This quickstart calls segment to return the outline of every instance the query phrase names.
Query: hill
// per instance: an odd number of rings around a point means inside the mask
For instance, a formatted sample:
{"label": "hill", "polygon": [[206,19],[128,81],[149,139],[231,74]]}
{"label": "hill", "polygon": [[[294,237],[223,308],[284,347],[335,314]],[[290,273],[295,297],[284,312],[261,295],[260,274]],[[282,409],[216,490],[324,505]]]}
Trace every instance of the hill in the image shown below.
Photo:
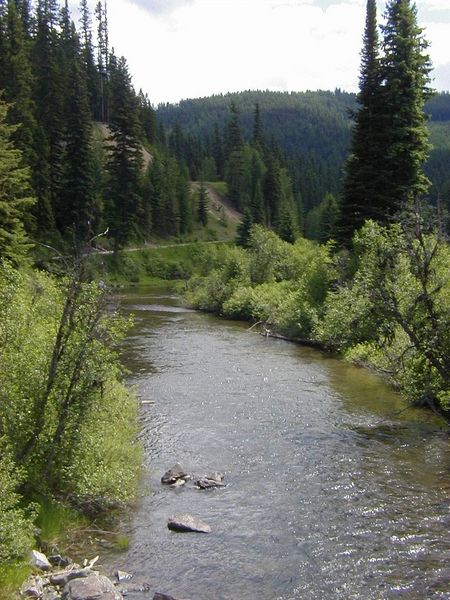
{"label": "hill", "polygon": [[[245,139],[252,139],[255,105],[259,105],[265,139],[269,143],[276,143],[287,160],[294,184],[300,191],[305,211],[317,206],[327,192],[339,194],[343,166],[349,151],[351,136],[351,113],[356,107],[356,95],[336,90],[330,91],[285,92],[253,91],[215,95],[210,97],[184,100],[176,104],[160,104],[156,111],[157,117],[169,133],[179,126],[186,136],[192,136],[198,146],[211,147],[216,130],[220,131],[222,136],[230,117],[230,103],[234,102],[240,113],[241,130]],[[433,183],[432,196],[436,197],[450,180],[450,144],[448,135],[450,122],[450,93],[440,93],[427,103],[426,110],[430,117],[430,126],[432,149],[426,170]]]}

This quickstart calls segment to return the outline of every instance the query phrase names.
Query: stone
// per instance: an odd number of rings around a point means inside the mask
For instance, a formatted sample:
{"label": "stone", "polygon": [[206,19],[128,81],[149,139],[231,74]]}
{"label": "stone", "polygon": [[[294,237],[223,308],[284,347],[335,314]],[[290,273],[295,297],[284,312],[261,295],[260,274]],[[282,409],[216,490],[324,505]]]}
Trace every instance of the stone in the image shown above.
{"label": "stone", "polygon": [[64,586],[70,581],[74,579],[87,577],[93,572],[89,569],[82,569],[76,568],[72,569],[50,575],[50,583],[57,586]]}
{"label": "stone", "polygon": [[168,523],[168,528],[174,531],[183,532],[188,532],[211,533],[211,527],[207,524],[193,516],[188,514],[177,514],[169,518]]}
{"label": "stone", "polygon": [[50,588],[44,589],[44,593],[40,600],[61,600],[62,598],[60,594],[54,589]]}
{"label": "stone", "polygon": [[51,569],[51,565],[45,554],[42,553],[36,550],[32,550],[30,560],[30,566],[38,568],[44,571],[47,571]]}
{"label": "stone", "polygon": [[124,571],[118,570],[115,571],[115,575],[116,577],[118,582],[120,583],[124,581],[129,581],[133,576],[133,575]]}
{"label": "stone", "polygon": [[28,579],[27,579],[21,587],[20,594],[28,598],[41,598],[44,590],[43,584],[43,580],[38,576],[32,576]]}
{"label": "stone", "polygon": [[63,596],[67,600],[123,600],[122,594],[117,590],[112,582],[105,576],[93,572],[87,577],[74,579],[68,582],[64,589]]}
{"label": "stone", "polygon": [[189,479],[189,475],[185,472],[179,463],[177,463],[162,476],[161,481],[164,484],[174,484],[178,480],[184,480]]}
{"label": "stone", "polygon": [[69,558],[61,556],[60,554],[57,555],[50,556],[49,555],[48,560],[52,566],[56,567],[60,567],[64,568],[69,566],[71,564],[71,560]]}
{"label": "stone", "polygon": [[222,481],[218,481],[213,479],[210,479],[209,477],[205,477],[197,480],[195,483],[200,489],[207,489],[219,487],[224,487],[225,485]]}

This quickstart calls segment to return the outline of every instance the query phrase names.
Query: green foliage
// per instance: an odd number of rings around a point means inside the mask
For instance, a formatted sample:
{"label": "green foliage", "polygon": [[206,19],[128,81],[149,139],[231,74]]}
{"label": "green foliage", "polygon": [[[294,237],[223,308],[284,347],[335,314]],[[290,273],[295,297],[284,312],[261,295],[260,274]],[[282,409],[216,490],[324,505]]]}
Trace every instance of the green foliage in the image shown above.
{"label": "green foliage", "polygon": [[0,258],[8,259],[17,264],[23,262],[31,245],[27,238],[24,227],[24,216],[34,201],[30,196],[29,179],[29,169],[21,165],[21,152],[14,148],[11,138],[12,134],[16,128],[6,123],[6,118],[8,106],[0,100]]}
{"label": "green foliage", "polygon": [[326,347],[343,351],[353,360],[366,363],[388,373],[410,401],[418,403],[437,402],[442,409],[449,409],[450,369],[449,357],[450,353],[449,316],[450,281],[448,274],[450,254],[448,245],[438,241],[434,235],[422,232],[420,219],[406,226],[393,225],[386,229],[369,221],[354,240],[359,262],[352,281],[329,293],[324,306],[324,316],[315,329],[315,334]]}
{"label": "green foliage", "polygon": [[329,249],[300,238],[294,245],[282,240],[274,233],[259,225],[255,225],[251,229],[247,249],[223,247],[220,252],[209,256],[209,272],[205,275],[196,276],[187,284],[186,299],[194,306],[201,309],[219,313],[230,318],[261,321],[278,332],[307,339],[316,321],[334,272]]}
{"label": "green foliage", "polygon": [[26,511],[21,507],[21,500],[18,490],[24,479],[24,472],[15,462],[7,437],[3,435],[0,439],[0,484],[2,492],[0,496],[0,564],[19,561],[32,545],[33,537],[33,521],[34,515],[32,510]]}
{"label": "green foliage", "polygon": [[6,494],[1,518],[9,514],[12,528],[19,522],[23,537],[17,533],[17,553],[13,554],[5,527],[0,551],[14,559],[30,542],[30,528],[25,514],[18,507],[17,486],[49,496],[55,495],[72,499],[82,506],[94,502],[100,506],[129,500],[135,492],[136,477],[140,463],[140,450],[136,443],[136,401],[123,386],[115,348],[125,331],[125,323],[113,313],[106,314],[106,297],[103,290],[95,284],[83,283],[77,271],[69,278],[59,281],[43,273],[27,274],[16,271],[7,263],[0,267],[0,435],[2,442],[2,467],[0,477]]}

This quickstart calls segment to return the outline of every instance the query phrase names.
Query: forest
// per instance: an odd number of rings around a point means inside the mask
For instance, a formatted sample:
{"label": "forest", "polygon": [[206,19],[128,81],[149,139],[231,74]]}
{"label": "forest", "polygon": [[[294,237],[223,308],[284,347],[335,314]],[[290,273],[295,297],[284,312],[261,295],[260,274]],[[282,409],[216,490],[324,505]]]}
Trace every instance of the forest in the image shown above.
{"label": "forest", "polygon": [[119,313],[95,264],[99,249],[108,253],[109,274],[127,262],[139,261],[126,250],[155,243],[194,240],[208,227],[213,205],[206,186],[212,185],[240,218],[235,240],[223,226],[224,243],[195,249],[195,261],[167,265],[163,259],[145,259],[149,275],[183,280],[179,288],[191,307],[261,324],[270,333],[336,352],[349,361],[376,369],[401,391],[408,403],[429,408],[447,418],[450,410],[450,295],[448,234],[450,223],[450,94],[432,91],[427,44],[410,0],[389,0],[385,25],[378,27],[375,0],[368,0],[358,95],[340,90],[290,93],[251,91],[153,106],[146,92],[134,90],[126,59],[115,55],[109,39],[106,5],[99,1],[92,16],[86,0],[81,1],[79,23],[74,23],[67,6],[52,0],[2,0],[0,8],[0,390],[0,564],[19,564],[33,543],[35,525],[46,497],[91,514],[125,506],[136,496],[143,452],[136,440],[138,425],[136,397],[126,388],[119,347],[130,325]]}

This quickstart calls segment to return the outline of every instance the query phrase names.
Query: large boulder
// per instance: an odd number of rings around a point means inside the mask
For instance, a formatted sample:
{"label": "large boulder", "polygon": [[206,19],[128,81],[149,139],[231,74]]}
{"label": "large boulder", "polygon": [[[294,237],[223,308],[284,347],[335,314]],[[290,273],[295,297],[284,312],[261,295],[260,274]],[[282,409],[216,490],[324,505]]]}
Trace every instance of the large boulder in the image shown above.
{"label": "large boulder", "polygon": [[187,514],[176,514],[169,518],[168,523],[168,528],[174,531],[181,532],[188,532],[211,533],[211,527],[199,519],[191,515]]}
{"label": "large boulder", "polygon": [[92,572],[85,578],[79,578],[69,581],[64,588],[63,597],[67,600],[123,600],[123,596],[115,587],[111,580],[105,576]]}
{"label": "large boulder", "polygon": [[42,553],[36,550],[32,550],[30,558],[30,566],[38,568],[44,571],[47,571],[51,569],[51,565],[45,554]]}
{"label": "large boulder", "polygon": [[179,463],[177,463],[162,476],[161,481],[163,484],[167,484],[172,485],[179,481],[189,479],[189,476],[184,470]]}

